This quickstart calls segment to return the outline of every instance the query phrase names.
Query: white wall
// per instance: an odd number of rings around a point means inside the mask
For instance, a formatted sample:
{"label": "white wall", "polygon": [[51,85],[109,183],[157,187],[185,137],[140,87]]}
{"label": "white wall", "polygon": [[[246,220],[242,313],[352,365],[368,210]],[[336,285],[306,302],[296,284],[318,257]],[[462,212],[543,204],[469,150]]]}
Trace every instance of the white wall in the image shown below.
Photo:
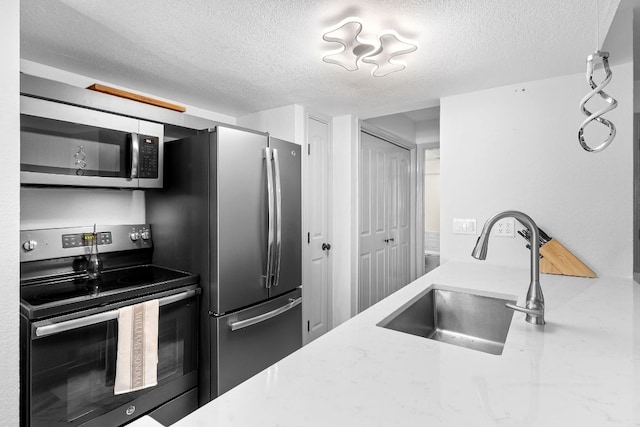
{"label": "white wall", "polygon": [[424,217],[424,232],[440,232],[440,226],[440,161],[439,157],[435,159],[432,153],[428,150],[425,154],[424,177],[424,194],[425,198]]}
{"label": "white wall", "polygon": [[140,224],[145,222],[145,205],[144,192],[140,190],[135,190],[64,188],[53,188],[25,187],[21,190],[21,204],[20,226],[22,230],[79,226],[126,224]]}
{"label": "white wall", "polygon": [[19,220],[19,137],[19,0],[4,0],[0,17],[0,56],[3,60],[0,69],[0,129],[2,129],[3,142],[0,146],[0,194],[2,198],[0,205],[0,283],[2,295],[0,299],[0,359],[0,376],[2,383],[0,390],[0,419],[4,425],[16,425],[19,417],[19,250],[18,242]]}
{"label": "white wall", "polygon": [[293,104],[292,105],[266,110],[239,117],[236,125],[262,132],[267,132],[273,137],[287,141],[296,143],[300,145],[304,145],[305,132],[304,131],[304,116],[305,112],[303,107],[299,105]]}
{"label": "white wall", "polygon": [[[546,231],[562,243],[600,276],[632,277],[632,262],[633,166],[632,161],[633,65],[628,62],[613,68],[613,79],[606,91],[618,100],[619,107],[607,115],[617,126],[618,133],[612,144],[600,154],[588,153],[578,145],[577,129],[583,119],[578,110],[578,102],[589,90],[583,73],[443,98],[441,106],[441,165],[442,190],[441,259],[479,262],[470,257],[477,236],[452,234],[452,218],[477,218],[479,228],[491,214],[510,209],[521,210],[528,214]],[[513,238],[492,238],[487,263],[528,266],[529,254],[523,239],[517,236]]]}
{"label": "white wall", "polygon": [[436,143],[440,141],[440,119],[421,121],[416,124],[416,128],[415,139],[417,144],[423,144]]}
{"label": "white wall", "polygon": [[332,292],[333,322],[334,327],[347,320],[356,313],[354,292],[356,288],[355,284],[357,263],[357,235],[355,219],[358,211],[357,194],[357,172],[359,125],[356,116],[346,115],[333,118],[333,189],[333,216],[332,221],[333,229],[331,253],[333,273],[332,278],[333,288]]}

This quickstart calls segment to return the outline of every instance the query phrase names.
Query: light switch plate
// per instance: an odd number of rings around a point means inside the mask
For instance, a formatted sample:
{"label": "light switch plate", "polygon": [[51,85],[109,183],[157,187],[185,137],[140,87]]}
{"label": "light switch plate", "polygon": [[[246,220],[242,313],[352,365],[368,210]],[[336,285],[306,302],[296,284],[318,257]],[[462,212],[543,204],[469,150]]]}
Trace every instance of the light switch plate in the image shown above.
{"label": "light switch plate", "polygon": [[465,234],[476,235],[476,218],[453,218],[453,234]]}

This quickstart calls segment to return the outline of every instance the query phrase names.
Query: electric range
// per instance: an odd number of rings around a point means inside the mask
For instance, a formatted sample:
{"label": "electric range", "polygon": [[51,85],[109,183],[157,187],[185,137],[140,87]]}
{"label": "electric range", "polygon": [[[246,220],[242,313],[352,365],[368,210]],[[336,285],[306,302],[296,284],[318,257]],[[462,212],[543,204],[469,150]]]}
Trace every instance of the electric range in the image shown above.
{"label": "electric range", "polygon": [[[150,225],[128,225],[27,230],[21,232],[21,281],[20,285],[21,349],[21,426],[62,426],[123,425],[144,414],[152,413],[167,425],[197,407],[197,370],[199,298],[200,291],[198,275],[152,264],[153,244]],[[118,347],[118,318],[120,309],[154,299],[158,299],[158,385],[141,390],[117,395],[113,392]]]}

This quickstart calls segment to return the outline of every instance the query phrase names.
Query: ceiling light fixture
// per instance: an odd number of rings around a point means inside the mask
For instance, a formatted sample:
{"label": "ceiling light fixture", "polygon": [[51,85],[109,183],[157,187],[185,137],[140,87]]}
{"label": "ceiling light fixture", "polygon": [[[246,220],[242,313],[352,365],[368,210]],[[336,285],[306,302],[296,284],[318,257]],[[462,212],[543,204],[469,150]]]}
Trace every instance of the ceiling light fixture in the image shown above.
{"label": "ceiling light fixture", "polygon": [[333,43],[339,43],[341,47],[328,53],[322,58],[324,62],[335,64],[341,66],[350,72],[359,69],[358,62],[363,56],[371,53],[376,50],[376,46],[360,39],[359,36],[363,27],[362,22],[359,18],[351,17],[345,19],[335,26],[327,30],[322,36],[323,40]]}
{"label": "ceiling light fixture", "polygon": [[372,75],[376,77],[382,77],[391,73],[402,70],[406,68],[406,64],[395,59],[395,57],[413,52],[417,50],[417,46],[409,42],[405,39],[398,35],[395,31],[390,30],[381,34],[379,38],[380,42],[379,48],[374,52],[362,58],[362,62],[373,64],[377,67],[372,71]]}
{"label": "ceiling light fixture", "polygon": [[338,49],[329,52],[323,56],[322,61],[338,65],[349,71],[357,71],[361,62],[376,66],[371,73],[374,77],[381,77],[406,68],[406,64],[396,59],[396,57],[417,51],[417,45],[400,36],[397,32],[390,30],[384,31],[374,38],[362,37],[363,21],[356,17],[349,17],[324,32],[322,37],[326,42],[337,43],[341,45]]}

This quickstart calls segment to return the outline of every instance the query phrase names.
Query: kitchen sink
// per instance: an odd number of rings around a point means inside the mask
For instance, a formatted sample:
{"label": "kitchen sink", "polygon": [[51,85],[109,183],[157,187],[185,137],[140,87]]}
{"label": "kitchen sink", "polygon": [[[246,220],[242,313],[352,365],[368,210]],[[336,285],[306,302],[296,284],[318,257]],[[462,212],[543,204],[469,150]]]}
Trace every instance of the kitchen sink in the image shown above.
{"label": "kitchen sink", "polygon": [[516,303],[516,297],[512,296],[437,285],[433,285],[380,322],[378,326],[450,344],[501,356],[513,315],[513,310],[506,308],[505,303]]}

